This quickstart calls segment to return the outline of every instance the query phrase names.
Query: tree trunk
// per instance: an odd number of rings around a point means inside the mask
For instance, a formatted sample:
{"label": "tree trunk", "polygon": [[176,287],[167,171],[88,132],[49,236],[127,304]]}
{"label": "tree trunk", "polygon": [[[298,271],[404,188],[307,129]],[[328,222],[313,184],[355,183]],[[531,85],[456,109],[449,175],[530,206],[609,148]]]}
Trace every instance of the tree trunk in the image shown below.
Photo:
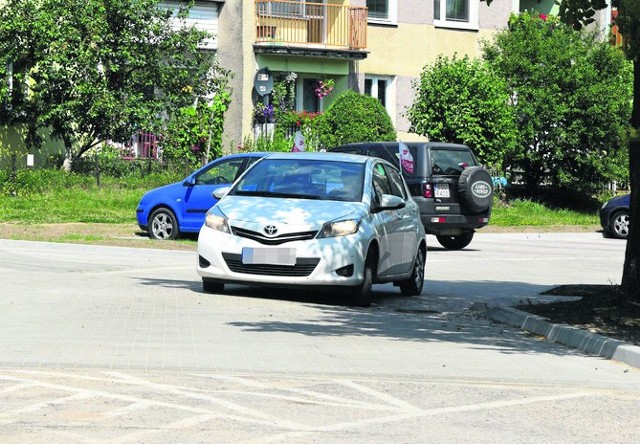
{"label": "tree trunk", "polygon": [[72,171],[73,165],[75,158],[73,151],[72,144],[70,140],[64,139],[63,141],[65,148],[65,158],[63,162],[62,169],[63,171],[68,173]]}
{"label": "tree trunk", "polygon": [[630,206],[630,229],[626,247],[625,260],[622,279],[622,288],[626,299],[635,302],[640,302],[640,222],[640,187],[640,135],[637,131],[640,131],[640,64],[637,59],[633,61],[634,71],[634,83],[633,108],[631,120],[632,135],[629,146],[630,187],[631,191]]}

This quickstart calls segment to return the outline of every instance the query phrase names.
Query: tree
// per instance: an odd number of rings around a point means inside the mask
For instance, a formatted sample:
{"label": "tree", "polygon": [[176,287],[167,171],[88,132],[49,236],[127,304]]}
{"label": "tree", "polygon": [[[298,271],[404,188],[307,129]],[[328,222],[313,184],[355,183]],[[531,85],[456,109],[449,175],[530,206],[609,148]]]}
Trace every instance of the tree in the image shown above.
{"label": "tree", "polygon": [[[630,122],[629,153],[629,168],[631,195],[630,214],[631,220],[640,221],[640,59],[640,0],[612,0],[611,4],[619,10],[615,21],[623,37],[623,49],[628,59],[633,62],[634,81],[633,88],[633,105]],[[625,297],[628,301],[640,302],[640,224],[631,224],[627,243],[621,287]],[[563,0],[560,4],[560,16],[563,22],[578,28],[593,21],[595,11],[603,9],[607,6],[607,0]],[[490,4],[493,0],[483,0]]]}
{"label": "tree", "polygon": [[382,104],[376,99],[370,96],[360,94],[352,90],[348,90],[340,95],[319,118],[318,127],[320,143],[326,147],[332,147],[340,144],[371,141],[396,140],[396,132],[389,116]]}
{"label": "tree", "polygon": [[162,132],[162,144],[163,160],[183,160],[195,167],[208,161],[210,157],[216,158],[222,155],[222,136],[224,116],[230,101],[230,95],[226,92],[216,94],[211,104],[200,101],[196,104],[176,110]]}
{"label": "tree", "polygon": [[461,59],[439,56],[433,64],[425,66],[418,81],[414,83],[416,98],[406,114],[411,124],[411,131],[421,135],[427,136],[430,140],[466,144],[471,146],[482,162],[500,166],[505,157],[515,146],[516,134],[513,113],[505,83],[493,73],[488,65],[479,60],[471,60],[466,56]]}
{"label": "tree", "polygon": [[[171,11],[157,7],[160,0],[7,0],[0,8],[0,78],[8,78],[0,87],[0,99],[4,99],[0,116],[2,124],[27,124],[30,130],[28,144],[37,144],[36,128],[49,128],[52,137],[61,140],[65,147],[65,169],[70,170],[74,161],[90,149],[107,140],[123,143],[139,130],[158,130],[172,111],[193,104],[197,98],[206,99],[226,89],[226,73],[218,65],[212,52],[198,50],[199,44],[210,34],[190,28],[173,29]],[[178,18],[184,18],[188,12],[188,6],[181,8]]]}
{"label": "tree", "polygon": [[588,193],[598,191],[604,183],[626,179],[617,175],[624,160],[627,123],[631,113],[631,67],[622,53],[607,42],[598,41],[592,33],[578,33],[554,17],[543,17],[536,14],[522,13],[510,17],[508,28],[498,33],[492,42],[485,42],[483,50],[485,59],[506,83],[513,99],[518,135],[518,148],[505,157],[505,164],[513,171],[521,171],[529,195],[536,196],[541,182],[550,181],[555,186]]}

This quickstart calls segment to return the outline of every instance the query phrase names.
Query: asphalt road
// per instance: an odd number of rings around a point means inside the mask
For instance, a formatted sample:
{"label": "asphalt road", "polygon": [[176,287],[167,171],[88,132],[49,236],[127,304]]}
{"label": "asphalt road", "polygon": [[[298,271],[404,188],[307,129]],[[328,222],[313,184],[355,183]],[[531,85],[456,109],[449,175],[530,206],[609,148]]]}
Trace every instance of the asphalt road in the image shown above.
{"label": "asphalt road", "polygon": [[443,250],[429,237],[426,286],[420,297],[404,298],[392,285],[375,286],[375,304],[367,309],[343,305],[339,293],[269,290],[231,286],[225,295],[204,294],[195,271],[195,252],[107,247],[0,240],[0,442],[168,442],[275,443],[572,442],[632,442],[640,440],[640,370],[620,363],[586,355],[476,315],[468,309],[475,301],[499,306],[543,298],[538,293],[559,284],[618,284],[623,269],[624,243],[595,234],[479,234],[467,249],[455,252]]}

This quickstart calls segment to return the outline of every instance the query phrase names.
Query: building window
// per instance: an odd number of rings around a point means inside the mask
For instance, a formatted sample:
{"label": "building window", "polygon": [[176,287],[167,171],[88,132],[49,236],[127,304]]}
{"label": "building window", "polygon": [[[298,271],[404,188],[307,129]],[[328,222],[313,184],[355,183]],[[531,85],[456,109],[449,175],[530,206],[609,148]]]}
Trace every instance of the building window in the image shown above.
{"label": "building window", "polygon": [[434,0],[434,25],[437,27],[442,27],[478,30],[478,4],[479,0]]}
{"label": "building window", "polygon": [[368,9],[368,18],[369,22],[390,23],[396,23],[397,19],[397,0],[367,0],[366,4]]}
{"label": "building window", "polygon": [[196,0],[191,6],[188,16],[183,19],[176,18],[183,2],[180,0],[163,0],[159,2],[158,6],[172,11],[172,26],[174,30],[181,29],[183,26],[188,28],[195,27],[196,29],[210,33],[210,37],[199,43],[199,49],[217,49],[216,35],[218,32],[218,12],[219,3],[202,0]]}
{"label": "building window", "polygon": [[305,18],[323,16],[324,14],[322,3],[323,5],[327,0],[289,0],[285,2],[279,1],[266,1],[257,3],[257,7],[258,15],[267,17],[300,18]]}
{"label": "building window", "polygon": [[379,100],[390,116],[393,116],[390,109],[391,105],[390,100],[390,92],[392,84],[391,78],[378,76],[365,76],[364,89],[364,93]]}

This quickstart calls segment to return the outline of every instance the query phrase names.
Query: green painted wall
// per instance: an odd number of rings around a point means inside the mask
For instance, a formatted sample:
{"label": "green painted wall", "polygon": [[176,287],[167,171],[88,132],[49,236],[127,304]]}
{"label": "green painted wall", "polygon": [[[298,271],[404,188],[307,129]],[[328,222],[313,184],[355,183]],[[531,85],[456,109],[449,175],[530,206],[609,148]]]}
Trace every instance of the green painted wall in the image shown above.
{"label": "green painted wall", "polygon": [[323,59],[307,57],[297,57],[293,56],[289,57],[262,55],[258,55],[257,60],[260,68],[267,67],[272,71],[277,71],[303,73],[317,73],[319,77],[333,75],[349,75],[349,62],[345,60]]}
{"label": "green painted wall", "polygon": [[39,150],[27,150],[24,140],[26,131],[25,126],[20,126],[0,127],[0,157],[9,157],[14,154],[19,158],[21,163],[26,163],[26,154],[34,154],[36,161],[36,165],[42,164],[46,158],[53,154],[64,154],[64,145],[59,141],[49,139],[47,130],[38,131],[45,141]]}

